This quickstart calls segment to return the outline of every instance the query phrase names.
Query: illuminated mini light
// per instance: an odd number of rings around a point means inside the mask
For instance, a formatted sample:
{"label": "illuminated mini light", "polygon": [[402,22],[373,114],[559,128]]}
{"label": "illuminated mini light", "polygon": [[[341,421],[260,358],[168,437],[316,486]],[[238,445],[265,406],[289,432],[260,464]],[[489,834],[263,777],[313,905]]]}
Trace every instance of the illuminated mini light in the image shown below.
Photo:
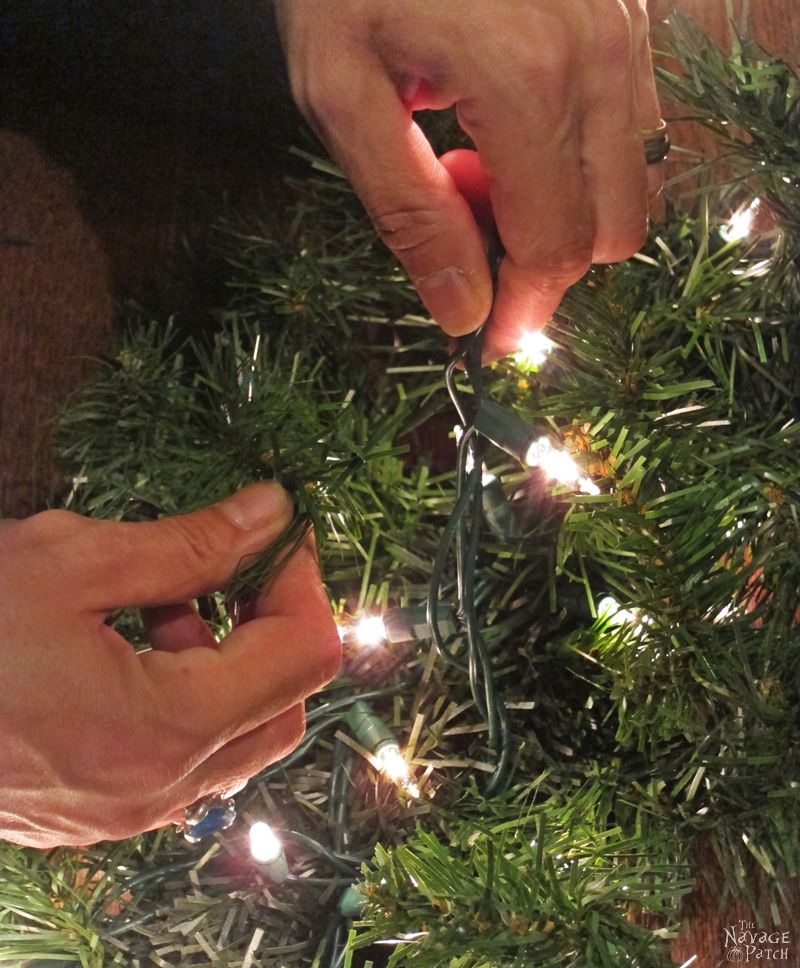
{"label": "illuminated mini light", "polygon": [[532,442],[525,455],[525,463],[532,467],[539,467],[547,477],[560,483],[579,488],[582,492],[590,494],[599,494],[600,490],[591,479],[583,475],[575,461],[564,451],[554,447],[549,437],[543,435]]}
{"label": "illuminated mini light", "polygon": [[419,797],[420,790],[411,778],[411,770],[392,732],[364,700],[356,700],[347,715],[347,723],[358,741],[368,753],[381,774],[414,797]]}
{"label": "illuminated mini light", "polygon": [[519,348],[514,356],[515,361],[519,366],[538,367],[544,363],[555,344],[541,331],[526,331],[520,339]]}
{"label": "illuminated mini light", "polygon": [[283,847],[280,840],[269,825],[261,820],[253,824],[250,829],[250,846],[253,859],[260,863],[271,863],[277,860],[283,853]]}
{"label": "illuminated mini light", "polygon": [[596,495],[601,491],[588,476],[582,475],[578,466],[566,452],[553,446],[548,435],[533,437],[530,426],[514,411],[508,410],[489,398],[485,398],[480,401],[474,420],[474,426],[477,431],[507,453],[530,466],[540,467],[549,478],[578,488],[585,493]]}
{"label": "illuminated mini light", "polygon": [[[342,642],[355,642],[362,646],[370,647],[385,643],[395,644],[416,641],[426,641],[433,637],[427,617],[427,608],[425,604],[415,605],[389,608],[380,616],[367,616],[352,624],[345,623],[337,626],[337,631]],[[445,638],[454,634],[456,630],[456,619],[453,607],[441,604],[437,616],[437,624],[440,635]]]}
{"label": "illuminated mini light", "polygon": [[605,619],[613,626],[620,626],[626,624],[634,625],[639,624],[647,625],[652,624],[652,620],[637,609],[623,609],[613,596],[608,595],[600,599],[597,605],[597,613],[599,618]]}
{"label": "illuminated mini light", "polygon": [[374,755],[378,767],[385,776],[397,784],[408,780],[410,776],[409,767],[401,752],[398,743],[386,743],[377,750]]}
{"label": "illuminated mini light", "polygon": [[529,466],[541,468],[547,476],[562,482],[571,484],[577,481],[579,474],[577,465],[568,454],[553,447],[549,437],[543,436],[535,440],[530,446],[525,456],[525,461]]}
{"label": "illuminated mini light", "polygon": [[367,616],[360,620],[354,629],[355,637],[360,644],[367,646],[375,646],[386,640],[387,636],[383,618],[380,616]]}
{"label": "illuminated mini light", "polygon": [[726,242],[740,241],[749,235],[752,229],[754,219],[760,204],[760,198],[755,198],[749,205],[740,209],[732,215],[727,223],[720,228],[720,234]]}
{"label": "illuminated mini light", "polygon": [[579,488],[582,492],[591,495],[599,495],[601,492],[600,488],[588,477],[581,477],[578,482]]}
{"label": "illuminated mini light", "polygon": [[410,768],[397,743],[393,742],[388,742],[381,745],[373,754],[377,767],[384,776],[398,786],[405,790],[413,797],[419,797],[420,791],[416,784],[412,781]]}
{"label": "illuminated mini light", "polygon": [[249,834],[251,855],[256,863],[263,868],[269,879],[276,883],[284,881],[288,876],[288,867],[282,843],[269,825],[262,821],[256,821],[250,828]]}

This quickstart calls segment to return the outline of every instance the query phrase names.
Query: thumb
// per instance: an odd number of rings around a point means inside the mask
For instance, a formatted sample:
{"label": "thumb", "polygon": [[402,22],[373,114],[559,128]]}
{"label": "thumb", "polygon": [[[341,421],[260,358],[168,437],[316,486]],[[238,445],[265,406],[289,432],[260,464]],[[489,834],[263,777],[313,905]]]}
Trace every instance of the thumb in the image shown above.
{"label": "thumb", "polygon": [[[361,72],[347,93],[347,105],[340,105],[337,126],[325,125],[326,141],[362,201],[380,237],[401,262],[433,319],[450,335],[461,335],[477,328],[487,318],[491,304],[491,281],[480,233],[468,205],[445,167],[441,164],[387,76],[379,69]],[[352,111],[354,124],[341,124],[341,115]],[[364,105],[370,105],[366,119]]]}
{"label": "thumb", "polygon": [[80,587],[74,591],[90,609],[107,610],[124,606],[147,606],[182,602],[224,587],[232,578],[243,559],[260,551],[277,539],[293,518],[291,497],[278,484],[262,482],[245,488],[220,503],[192,513],[139,524],[88,520],[87,527],[74,529],[62,548],[72,561],[81,563],[74,573]]}

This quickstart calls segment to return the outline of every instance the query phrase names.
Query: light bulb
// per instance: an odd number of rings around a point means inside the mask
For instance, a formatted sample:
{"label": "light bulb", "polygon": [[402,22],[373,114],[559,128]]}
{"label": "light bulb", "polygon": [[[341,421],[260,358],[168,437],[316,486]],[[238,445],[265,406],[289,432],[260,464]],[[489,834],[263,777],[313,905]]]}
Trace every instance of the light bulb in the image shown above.
{"label": "light bulb", "polygon": [[354,629],[355,637],[360,644],[367,646],[374,646],[379,644],[387,638],[386,630],[382,616],[366,616],[360,620]]}
{"label": "light bulb", "polygon": [[741,208],[730,216],[729,221],[719,229],[720,234],[726,242],[733,242],[742,240],[750,234],[755,216],[758,210],[760,199],[756,197],[748,206]]}
{"label": "light bulb", "polygon": [[286,880],[288,876],[288,865],[282,843],[269,825],[262,821],[256,821],[250,828],[249,836],[251,854],[254,860],[263,870],[269,879],[275,883],[280,883]]}
{"label": "light bulb", "polygon": [[532,467],[539,467],[547,477],[560,483],[579,488],[583,493],[599,494],[600,490],[589,477],[583,476],[576,462],[563,450],[554,447],[549,437],[541,436],[530,444],[525,455],[525,463]]}
{"label": "light bulb", "polygon": [[411,779],[410,767],[400,750],[399,746],[396,742],[390,741],[382,744],[373,754],[377,767],[384,776],[400,787],[404,789],[413,797],[419,797],[419,788]]}
{"label": "light bulb", "polygon": [[253,859],[260,863],[271,863],[277,860],[283,853],[283,847],[280,840],[269,825],[261,820],[252,824],[250,831],[250,846]]}
{"label": "light bulb", "polygon": [[633,624],[638,620],[638,616],[634,611],[622,608],[613,596],[605,596],[598,602],[597,609],[597,613],[599,617],[604,618],[612,625],[620,625],[628,623]]}
{"label": "light bulb", "polygon": [[644,614],[638,609],[623,609],[613,596],[607,595],[600,599],[597,605],[597,613],[599,618],[604,618],[613,626],[620,626],[625,624],[634,625],[652,625],[653,621],[648,615]]}
{"label": "light bulb", "polygon": [[411,778],[411,771],[392,732],[372,710],[368,703],[358,699],[352,706],[347,716],[347,721],[357,740],[370,754],[371,760],[384,776],[416,798],[419,794],[419,789]]}
{"label": "light bulb", "polygon": [[532,367],[539,366],[544,363],[554,344],[542,331],[527,331],[521,336],[519,347],[514,357],[518,365]]}

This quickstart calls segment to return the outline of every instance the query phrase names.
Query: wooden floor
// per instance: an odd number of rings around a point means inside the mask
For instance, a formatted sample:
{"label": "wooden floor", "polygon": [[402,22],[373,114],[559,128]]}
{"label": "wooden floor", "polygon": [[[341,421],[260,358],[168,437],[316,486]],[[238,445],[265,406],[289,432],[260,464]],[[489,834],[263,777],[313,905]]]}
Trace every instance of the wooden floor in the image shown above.
{"label": "wooden floor", "polygon": [[[280,194],[280,179],[291,163],[285,149],[293,138],[292,112],[280,109],[278,93],[261,101],[260,91],[253,92],[248,125],[219,119],[213,110],[199,111],[197,123],[180,123],[156,110],[152,117],[138,116],[134,103],[96,97],[90,72],[85,91],[60,93],[34,82],[11,85],[4,100],[0,152],[0,513],[16,517],[40,509],[55,479],[48,426],[56,409],[87,371],[86,357],[102,352],[115,326],[115,301],[122,295],[144,293],[168,310],[169,298],[159,291],[160,272],[181,239],[208,220],[225,193],[235,206],[273,200]],[[724,962],[724,926],[752,916],[744,907],[717,912],[714,896],[699,894],[688,907],[688,929],[673,953],[678,965],[697,953],[697,968],[712,968]],[[737,18],[745,17],[753,35],[764,47],[796,64],[800,59],[800,0],[754,0],[732,4]],[[721,40],[729,35],[725,0],[683,0],[681,5]],[[793,939],[787,964],[800,965],[800,901],[787,915]],[[705,151],[709,147],[698,132],[681,130],[680,143]]]}

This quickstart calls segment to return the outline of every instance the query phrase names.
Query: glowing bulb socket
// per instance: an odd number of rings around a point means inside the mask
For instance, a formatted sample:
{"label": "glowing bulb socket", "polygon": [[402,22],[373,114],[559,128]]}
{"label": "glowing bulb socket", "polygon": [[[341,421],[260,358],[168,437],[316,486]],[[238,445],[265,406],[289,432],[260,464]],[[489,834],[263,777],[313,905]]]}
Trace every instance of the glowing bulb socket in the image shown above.
{"label": "glowing bulb socket", "polygon": [[474,426],[478,432],[507,453],[524,463],[534,436],[529,425],[514,412],[506,409],[489,398],[483,398],[480,403],[474,421]]}
{"label": "glowing bulb socket", "polygon": [[[415,606],[391,608],[384,613],[383,619],[387,640],[392,643],[399,643],[413,641],[426,641],[432,638],[430,627],[427,618],[427,605],[417,605]],[[440,606],[438,613],[438,627],[442,638],[447,638],[456,632],[455,613],[452,606]]]}
{"label": "glowing bulb socket", "polygon": [[289,876],[288,864],[282,844],[280,840],[268,824],[258,821],[250,827],[250,842],[252,858],[265,875],[274,883],[278,884],[284,882]]}
{"label": "glowing bulb socket", "polygon": [[360,645],[375,646],[386,640],[386,631],[383,620],[381,616],[371,615],[367,615],[362,618],[352,630],[352,634]]}
{"label": "glowing bulb socket", "polygon": [[358,699],[352,706],[347,716],[346,721],[356,740],[366,749],[375,754],[380,748],[388,743],[397,744],[394,735],[381,719],[375,714],[367,703]]}

